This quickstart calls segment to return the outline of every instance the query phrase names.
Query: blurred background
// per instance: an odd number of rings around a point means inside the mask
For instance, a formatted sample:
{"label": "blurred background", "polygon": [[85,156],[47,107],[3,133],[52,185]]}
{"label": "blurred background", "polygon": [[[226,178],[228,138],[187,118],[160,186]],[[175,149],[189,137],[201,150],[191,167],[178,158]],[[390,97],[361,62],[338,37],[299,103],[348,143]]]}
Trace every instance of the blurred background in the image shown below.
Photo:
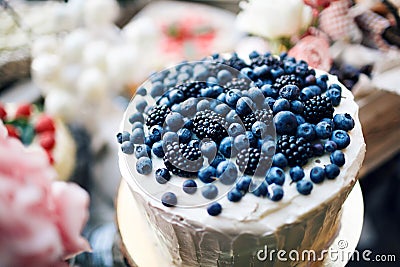
{"label": "blurred background", "polygon": [[[75,264],[86,266],[124,266],[124,260],[116,248],[117,236],[114,201],[120,180],[120,176],[117,164],[115,134],[124,109],[138,86],[153,72],[181,61],[199,59],[216,52],[229,52],[236,51],[240,54],[247,54],[253,50],[264,51],[273,50],[281,52],[293,48],[303,40],[304,36],[327,37],[329,64],[324,66],[354,92],[358,103],[368,150],[364,166],[360,173],[360,182],[364,197],[365,211],[364,224],[358,250],[370,249],[375,254],[396,254],[397,263],[380,263],[386,266],[397,266],[400,259],[400,152],[400,62],[399,45],[400,34],[398,10],[400,5],[399,1],[338,1],[312,19],[312,25],[280,40],[279,46],[272,42],[268,33],[253,31],[256,21],[241,21],[238,26],[237,14],[243,9],[238,0],[168,1],[133,0],[110,1],[102,0],[42,1],[0,0],[0,102],[34,102],[42,109],[66,123],[77,145],[77,165],[69,180],[78,183],[91,194],[91,216],[84,234],[91,243],[94,253],[81,255],[74,260]],[[376,262],[361,262],[351,261],[348,266],[376,266]],[[343,30],[325,26],[340,23],[347,25]],[[383,26],[378,29],[366,23],[373,19]],[[340,16],[332,17],[329,8],[340,10]],[[262,15],[268,16],[268,9]]]}

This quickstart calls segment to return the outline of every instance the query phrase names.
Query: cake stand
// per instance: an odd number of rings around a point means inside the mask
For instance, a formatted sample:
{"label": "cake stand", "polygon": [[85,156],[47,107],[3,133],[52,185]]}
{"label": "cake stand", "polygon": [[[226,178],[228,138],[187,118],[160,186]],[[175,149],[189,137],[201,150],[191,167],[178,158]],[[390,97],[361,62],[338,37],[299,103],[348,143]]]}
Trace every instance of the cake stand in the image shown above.
{"label": "cake stand", "polygon": [[[172,264],[162,252],[158,243],[154,236],[146,219],[141,213],[127,183],[122,179],[119,189],[116,201],[116,209],[117,211],[116,218],[121,239],[121,249],[130,266],[147,267],[172,266]],[[333,255],[325,259],[322,266],[331,267],[344,267],[355,250],[360,237],[363,223],[364,208],[362,192],[358,181],[348,197],[343,206],[340,232],[328,250],[334,253],[325,255]]]}

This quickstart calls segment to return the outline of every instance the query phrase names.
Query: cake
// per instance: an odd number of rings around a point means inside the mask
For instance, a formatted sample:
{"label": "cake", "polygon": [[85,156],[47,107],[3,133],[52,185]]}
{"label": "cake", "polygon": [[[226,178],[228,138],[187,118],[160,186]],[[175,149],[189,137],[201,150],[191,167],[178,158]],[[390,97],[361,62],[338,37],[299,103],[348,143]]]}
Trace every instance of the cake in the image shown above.
{"label": "cake", "polygon": [[139,89],[127,108],[117,138],[120,144],[119,159],[120,170],[143,214],[147,219],[156,239],[169,259],[171,266],[308,266],[312,263],[295,258],[280,262],[276,256],[260,259],[258,252],[265,249],[271,250],[298,251],[313,250],[318,256],[310,261],[321,261],[320,253],[329,247],[340,229],[341,208],[356,181],[365,153],[365,144],[358,116],[358,108],[351,93],[334,76],[309,68],[308,64],[283,54],[278,56],[253,52],[245,60],[234,54],[227,56],[215,55],[202,61],[182,64],[153,75]]}
{"label": "cake", "polygon": [[39,149],[45,149],[49,162],[54,167],[57,172],[59,180],[68,180],[74,171],[76,158],[76,147],[75,142],[66,126],[61,120],[54,118],[39,110],[38,106],[32,104],[0,103],[0,117],[8,131],[8,135],[20,139],[22,143],[30,149],[34,150]]}

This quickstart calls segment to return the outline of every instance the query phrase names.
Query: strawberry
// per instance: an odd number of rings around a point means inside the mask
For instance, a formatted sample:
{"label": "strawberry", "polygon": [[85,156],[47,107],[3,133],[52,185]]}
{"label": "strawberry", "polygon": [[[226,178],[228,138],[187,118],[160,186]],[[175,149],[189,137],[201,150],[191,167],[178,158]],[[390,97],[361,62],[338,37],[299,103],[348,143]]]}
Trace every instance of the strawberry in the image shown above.
{"label": "strawberry", "polygon": [[7,113],[3,105],[0,103],[0,120],[5,120],[5,119],[7,115]]}
{"label": "strawberry", "polygon": [[15,118],[26,118],[30,116],[32,111],[32,106],[29,104],[21,104],[17,109],[16,111]]}
{"label": "strawberry", "polygon": [[39,142],[42,147],[46,150],[52,150],[55,145],[55,140],[54,133],[52,132],[46,132],[39,135]]}
{"label": "strawberry", "polygon": [[42,115],[38,120],[36,123],[35,128],[36,133],[41,133],[49,131],[49,132],[53,132],[55,131],[55,127],[53,119],[50,116],[46,115]]}
{"label": "strawberry", "polygon": [[50,164],[53,165],[55,161],[51,151],[47,150],[45,150]]}
{"label": "strawberry", "polygon": [[11,137],[19,138],[20,135],[18,129],[14,126],[10,124],[6,124],[5,126],[8,132],[8,135]]}

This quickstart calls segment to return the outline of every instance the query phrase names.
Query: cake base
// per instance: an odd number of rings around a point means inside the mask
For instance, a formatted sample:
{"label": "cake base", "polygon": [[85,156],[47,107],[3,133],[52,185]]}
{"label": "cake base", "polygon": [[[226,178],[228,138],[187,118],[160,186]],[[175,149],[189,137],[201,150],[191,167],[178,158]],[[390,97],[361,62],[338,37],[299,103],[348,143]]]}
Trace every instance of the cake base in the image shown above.
{"label": "cake base", "polygon": [[[140,267],[144,266],[148,267],[169,266],[173,266],[161,250],[159,245],[156,240],[146,219],[141,213],[134,198],[126,182],[122,180],[118,192],[116,203],[116,219],[121,240],[121,249],[126,259],[131,267]],[[331,257],[327,257],[321,266],[337,267],[341,267],[345,266],[355,249],[359,240],[363,223],[364,211],[362,192],[359,183],[357,182],[348,197],[343,206],[341,222],[341,227],[339,233],[328,250],[334,252],[331,254],[328,251],[326,255],[333,255]]]}

